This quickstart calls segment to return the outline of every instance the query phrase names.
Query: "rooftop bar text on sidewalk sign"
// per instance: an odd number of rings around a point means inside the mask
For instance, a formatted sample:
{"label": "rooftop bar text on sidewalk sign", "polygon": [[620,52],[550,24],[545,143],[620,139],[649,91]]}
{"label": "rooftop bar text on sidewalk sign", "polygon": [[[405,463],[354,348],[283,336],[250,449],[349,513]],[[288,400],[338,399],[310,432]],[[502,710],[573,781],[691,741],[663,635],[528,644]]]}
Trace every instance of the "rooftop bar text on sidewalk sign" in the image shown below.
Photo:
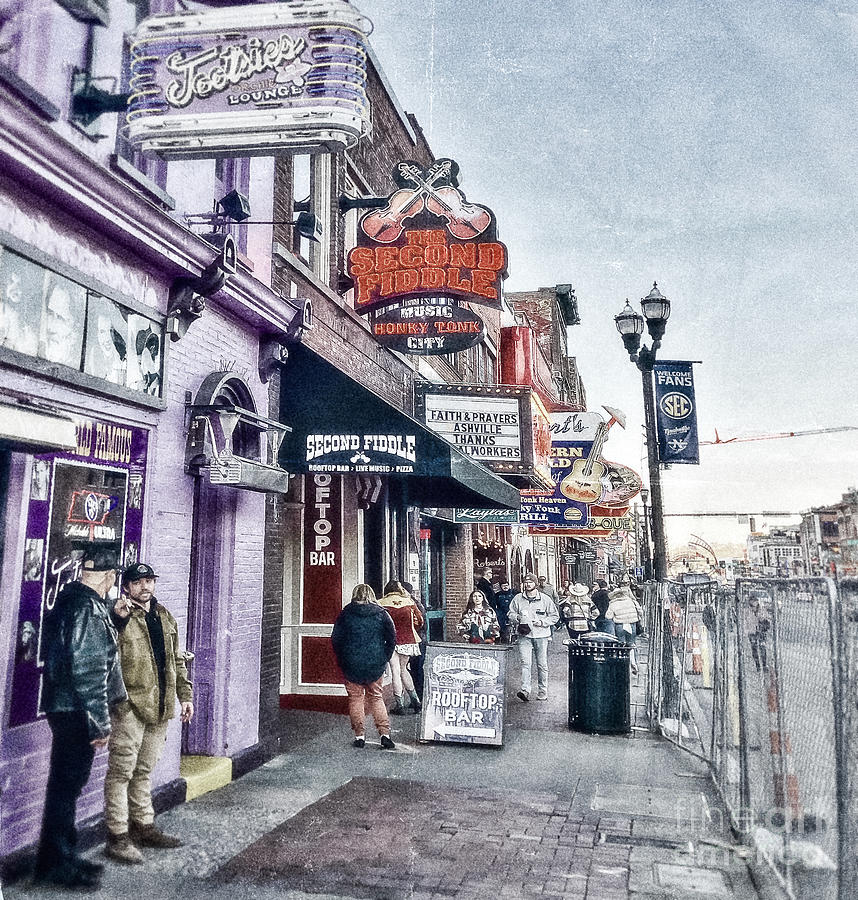
{"label": "rooftop bar text on sidewalk sign", "polygon": [[424,670],[424,689],[419,738],[421,742],[438,741],[501,746],[503,742],[506,660],[508,646],[437,643],[431,641],[427,646]]}
{"label": "rooftop bar text on sidewalk sign", "polygon": [[698,433],[693,376],[693,363],[685,361],[659,361],[654,365],[656,420],[658,440],[659,458],[662,463],[699,464]]}
{"label": "rooftop bar text on sidewalk sign", "polygon": [[284,151],[334,152],[351,147],[369,130],[370,113],[366,90],[366,36],[372,25],[347,0],[311,0],[303,4],[269,3],[152,16],[142,21],[131,37],[129,86],[131,91],[127,115],[126,136],[133,145],[166,158],[266,155]]}

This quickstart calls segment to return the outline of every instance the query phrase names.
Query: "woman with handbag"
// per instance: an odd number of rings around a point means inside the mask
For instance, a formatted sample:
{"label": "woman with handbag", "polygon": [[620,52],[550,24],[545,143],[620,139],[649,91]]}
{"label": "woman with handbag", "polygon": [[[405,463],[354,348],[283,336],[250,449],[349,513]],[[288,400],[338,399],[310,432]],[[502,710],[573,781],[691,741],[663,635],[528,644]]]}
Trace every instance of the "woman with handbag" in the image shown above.
{"label": "woman with handbag", "polygon": [[[389,614],[393,620],[396,634],[396,647],[390,662],[395,704],[390,714],[397,715],[405,715],[409,710],[420,711],[421,705],[408,666],[411,657],[420,655],[420,638],[419,631],[423,623],[423,617],[417,608],[411,595],[398,580],[390,580],[385,587],[384,595],[378,602]],[[411,701],[406,705],[405,698],[406,691]]]}
{"label": "woman with handbag", "polygon": [[605,616],[614,623],[615,634],[618,640],[630,647],[630,660],[632,673],[638,674],[634,647],[642,618],[642,610],[637,600],[631,590],[627,578],[623,578],[618,586],[609,593],[609,605]]}
{"label": "woman with handbag", "polygon": [[466,608],[457,627],[459,634],[470,643],[495,643],[500,635],[500,627],[496,613],[491,607],[482,591],[474,590],[469,597]]}

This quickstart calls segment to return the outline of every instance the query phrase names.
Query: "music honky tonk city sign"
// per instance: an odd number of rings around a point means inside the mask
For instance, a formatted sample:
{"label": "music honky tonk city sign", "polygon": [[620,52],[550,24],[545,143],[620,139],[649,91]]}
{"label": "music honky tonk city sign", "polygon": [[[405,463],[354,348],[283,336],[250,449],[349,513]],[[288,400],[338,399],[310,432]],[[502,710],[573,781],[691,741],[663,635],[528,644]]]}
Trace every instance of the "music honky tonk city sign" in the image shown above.
{"label": "music honky tonk city sign", "polygon": [[[399,162],[392,173],[398,188],[387,200],[386,206],[366,212],[359,221],[357,246],[348,254],[348,271],[355,284],[354,308],[360,315],[387,307],[375,335],[378,340],[404,352],[424,355],[458,352],[483,339],[482,321],[474,314],[455,311],[459,302],[482,304],[501,308],[501,283],[507,273],[507,248],[497,240],[495,215],[485,206],[468,202],[458,186],[458,165],[445,157],[425,167],[411,161]],[[424,315],[396,312],[416,305],[424,307]]]}

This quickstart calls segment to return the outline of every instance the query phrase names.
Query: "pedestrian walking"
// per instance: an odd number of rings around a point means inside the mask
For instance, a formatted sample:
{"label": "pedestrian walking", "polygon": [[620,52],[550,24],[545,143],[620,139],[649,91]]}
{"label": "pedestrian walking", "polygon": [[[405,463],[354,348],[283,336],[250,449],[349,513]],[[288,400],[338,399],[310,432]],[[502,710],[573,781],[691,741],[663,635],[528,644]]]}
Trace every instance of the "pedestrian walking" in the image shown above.
{"label": "pedestrian walking", "polygon": [[390,722],[382,694],[382,682],[384,671],[393,654],[396,643],[396,633],[393,619],[378,603],[373,589],[368,584],[359,584],[353,590],[350,603],[343,608],[334,625],[331,637],[334,653],[343,674],[348,700],[350,724],[354,735],[353,746],[360,749],[365,748],[365,720],[367,712],[372,716],[383,749],[396,749],[390,735]]}
{"label": "pedestrian walking", "polygon": [[630,647],[630,660],[632,673],[637,673],[635,651],[636,637],[641,626],[642,616],[642,610],[628,583],[628,579],[621,579],[620,584],[609,593],[609,605],[605,616],[614,622],[615,635],[619,641]]}
{"label": "pedestrian walking", "polygon": [[424,681],[424,666],[426,649],[428,638],[428,621],[425,608],[410,582],[402,582],[403,586],[409,593],[423,620],[421,626],[416,629],[420,639],[419,643],[420,651],[419,655],[410,657],[408,663],[409,669],[414,685],[418,697],[422,697]]}
{"label": "pedestrian walking", "polygon": [[469,597],[466,608],[457,627],[458,634],[470,643],[476,644],[487,643],[491,644],[496,642],[500,636],[500,628],[495,611],[490,607],[486,598],[480,590],[474,590]]}
{"label": "pedestrian walking", "polygon": [[599,615],[598,609],[590,599],[588,588],[584,584],[576,583],[569,587],[567,599],[561,600],[560,611],[561,620],[565,623],[568,634],[568,641],[577,640],[592,629],[592,625]]}
{"label": "pedestrian walking", "polygon": [[593,586],[591,600],[596,607],[598,612],[598,616],[594,622],[594,630],[606,633],[614,636],[615,632],[613,620],[609,619],[606,615],[610,601],[606,581],[602,579],[597,579]]}
{"label": "pedestrian walking", "polygon": [[538,575],[538,586],[540,591],[550,597],[556,606],[559,602],[559,596],[555,587],[548,581],[546,576],[542,575]]}
{"label": "pedestrian walking", "polygon": [[121,668],[128,695],[126,700],[111,708],[111,731],[108,747],[108,763],[104,786],[107,835],[106,855],[113,860],[128,864],[141,864],[144,856],[139,848],[172,849],[184,845],[179,837],[164,833],[155,824],[155,814],[151,796],[151,773],[164,749],[169,721],[174,718],[177,699],[182,723],[189,722],[193,715],[192,684],[188,676],[186,654],[180,647],[177,623],[172,614],[159,602],[154,593],[158,576],[149,564],[138,562],[126,568],[122,576],[122,595],[113,608],[113,621],[118,631]]}
{"label": "pedestrian walking", "polygon": [[500,643],[508,643],[510,639],[509,610],[511,602],[517,592],[512,589],[508,580],[505,579],[500,582],[500,590],[495,594],[496,604],[496,613],[501,632]]}
{"label": "pedestrian walking", "polygon": [[119,566],[117,550],[111,547],[89,545],[83,552],[79,577],[61,589],[52,608],[46,608],[43,623],[41,650],[44,661],[41,706],[52,734],[52,745],[42,825],[34,876],[36,883],[49,883],[68,888],[94,888],[99,884],[102,866],[82,859],[77,852],[76,807],[81,791],[89,778],[96,749],[106,745],[111,731],[110,706],[126,697],[119,666],[116,631],[111,619],[106,598],[114,585]]}
{"label": "pedestrian walking", "polygon": [[[387,610],[393,620],[396,632],[396,647],[390,662],[395,702],[391,713],[395,715],[403,715],[410,711],[418,712],[421,708],[421,703],[416,692],[408,667],[409,658],[420,654],[420,639],[418,631],[424,620],[409,593],[398,580],[390,580],[385,587],[384,595],[378,603]],[[409,704],[404,701],[406,692],[410,700]]]}
{"label": "pedestrian walking", "polygon": [[521,661],[521,687],[516,696],[523,701],[529,701],[532,685],[532,665],[534,652],[536,656],[538,700],[548,700],[548,669],[547,652],[553,626],[558,622],[559,613],[553,600],[539,590],[536,577],[531,573],[527,573],[522,580],[522,591],[514,596],[510,606],[509,617],[511,625],[516,628],[518,635],[518,643]]}

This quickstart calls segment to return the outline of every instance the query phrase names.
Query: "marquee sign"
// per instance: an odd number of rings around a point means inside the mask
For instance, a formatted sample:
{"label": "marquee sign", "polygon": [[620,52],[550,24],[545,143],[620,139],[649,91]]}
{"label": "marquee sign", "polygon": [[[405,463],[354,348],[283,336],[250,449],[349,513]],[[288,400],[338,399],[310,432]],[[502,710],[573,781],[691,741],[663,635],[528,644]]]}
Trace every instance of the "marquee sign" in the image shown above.
{"label": "marquee sign", "polygon": [[468,202],[458,187],[458,166],[452,159],[437,159],[425,169],[413,161],[399,162],[392,175],[399,188],[389,197],[385,208],[368,210],[359,221],[357,246],[349,252],[348,270],[355,284],[355,311],[363,313],[418,297],[445,298],[450,305],[460,300],[501,308],[501,282],[506,276],[507,248],[497,240],[495,215],[487,207]]}
{"label": "marquee sign", "polygon": [[408,301],[403,305],[381,311],[373,318],[372,331],[377,341],[384,346],[402,353],[416,355],[434,355],[461,352],[482,341],[485,335],[484,322],[479,316],[467,309],[452,303],[445,297],[431,297]]}
{"label": "marquee sign", "polygon": [[303,4],[267,3],[155,16],[143,20],[132,35],[129,84],[131,91],[127,115],[126,136],[134,145],[167,158],[199,158],[223,155],[271,155],[276,151],[334,152],[353,146],[369,127],[369,105],[366,93],[366,36],[371,25],[347,0],[313,0]]}
{"label": "marquee sign", "polygon": [[419,383],[416,409],[429,428],[456,446],[460,452],[477,460],[493,471],[504,476],[522,476],[526,486],[538,485],[547,490],[554,487],[550,471],[551,444],[548,415],[537,394],[526,386],[461,384],[439,384]]}

